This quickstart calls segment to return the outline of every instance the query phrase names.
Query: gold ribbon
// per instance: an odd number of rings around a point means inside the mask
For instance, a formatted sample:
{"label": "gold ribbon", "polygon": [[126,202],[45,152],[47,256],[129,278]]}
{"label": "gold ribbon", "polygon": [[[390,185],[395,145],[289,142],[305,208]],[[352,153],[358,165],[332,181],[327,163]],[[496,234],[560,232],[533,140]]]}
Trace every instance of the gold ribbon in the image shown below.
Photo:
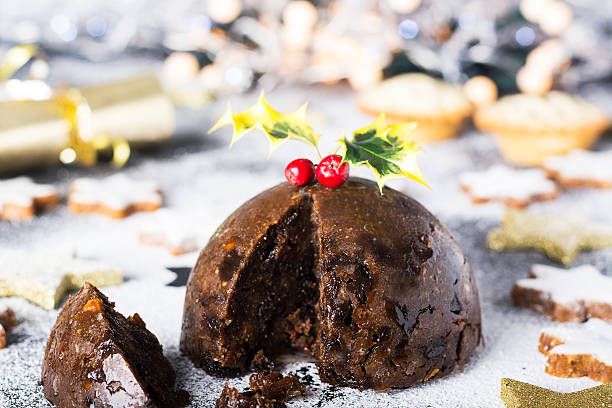
{"label": "gold ribbon", "polygon": [[37,46],[30,44],[21,45],[15,46],[9,49],[0,63],[0,83],[10,78],[36,54],[38,50]]}
{"label": "gold ribbon", "polygon": [[[123,166],[130,157],[131,150],[127,140],[114,138],[104,133],[94,133],[91,109],[86,99],[77,88],[71,88],[66,91],[60,92],[53,98],[61,109],[64,118],[70,125],[68,146],[60,152],[59,158],[62,163],[67,164],[77,162],[87,166],[92,166],[98,163],[100,153],[112,151],[111,165],[118,168]],[[0,83],[10,78],[32,58],[36,55],[39,48],[31,43],[10,48],[0,63]]]}
{"label": "gold ribbon", "polygon": [[94,133],[91,109],[86,99],[77,88],[71,88],[54,98],[62,110],[64,117],[70,124],[69,139],[69,145],[60,152],[59,158],[62,163],[67,164],[78,162],[86,166],[92,166],[97,164],[101,152],[112,150],[111,166],[118,168],[122,167],[130,157],[131,150],[127,141],[123,139],[116,139],[105,133]]}

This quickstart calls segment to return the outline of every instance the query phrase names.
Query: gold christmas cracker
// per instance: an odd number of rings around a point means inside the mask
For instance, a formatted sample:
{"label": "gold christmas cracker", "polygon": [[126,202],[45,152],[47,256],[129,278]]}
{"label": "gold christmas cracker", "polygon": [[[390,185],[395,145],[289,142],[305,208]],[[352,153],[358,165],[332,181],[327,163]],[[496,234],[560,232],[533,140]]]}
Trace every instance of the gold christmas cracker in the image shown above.
{"label": "gold christmas cracker", "polygon": [[[164,141],[173,135],[175,124],[174,108],[168,97],[164,94],[156,77],[149,75],[124,81],[69,91],[49,100],[35,101],[10,101],[0,102],[0,172],[16,171],[59,163],[63,151],[62,161],[68,162],[83,158],[83,164],[91,164],[91,152],[109,148],[123,156],[119,159],[125,159],[129,152],[127,145],[139,147]],[[66,149],[72,149],[74,154],[65,153]],[[79,112],[78,117],[73,114]]]}
{"label": "gold christmas cracker", "polygon": [[167,140],[173,134],[175,127],[174,107],[169,99],[164,93],[158,80],[154,75],[148,75],[124,81],[90,87],[82,88],[81,92],[87,101],[92,111],[92,124],[95,133],[105,133],[129,141],[131,145],[138,147]]}
{"label": "gold christmas cracker", "polygon": [[9,78],[31,59],[38,51],[38,46],[31,44],[23,44],[12,47],[8,50],[0,62],[0,82],[1,82]]}
{"label": "gold christmas cracker", "polygon": [[571,393],[561,393],[504,377],[501,381],[501,393],[500,397],[507,408],[579,408],[612,407],[612,384],[607,384],[594,387]]}

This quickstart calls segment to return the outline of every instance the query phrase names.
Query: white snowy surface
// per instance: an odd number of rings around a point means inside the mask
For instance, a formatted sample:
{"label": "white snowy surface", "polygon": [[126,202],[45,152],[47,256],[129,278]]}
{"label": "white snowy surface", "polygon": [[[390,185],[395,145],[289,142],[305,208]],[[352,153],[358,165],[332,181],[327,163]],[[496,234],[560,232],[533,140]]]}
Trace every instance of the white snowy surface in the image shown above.
{"label": "white snowy surface", "polygon": [[[394,180],[391,185],[415,197],[444,221],[462,246],[473,268],[480,294],[485,342],[463,371],[404,390],[389,392],[359,391],[347,388],[336,388],[320,383],[313,363],[295,357],[281,369],[313,377],[305,395],[290,402],[290,407],[502,407],[499,397],[501,377],[509,377],[559,391],[568,392],[598,385],[588,378],[568,379],[552,377],[544,372],[546,357],[536,350],[542,328],[552,326],[548,318],[514,305],[508,295],[513,283],[524,276],[533,263],[554,264],[543,255],[532,251],[494,253],[485,248],[486,232],[499,224],[504,208],[501,204],[473,205],[459,187],[457,175],[464,171],[485,169],[502,161],[490,136],[467,130],[455,140],[425,147],[419,161],[431,190],[409,181]],[[0,246],[28,249],[45,248],[75,248],[77,255],[119,265],[124,269],[125,283],[101,289],[124,315],[138,312],[163,345],[165,353],[178,372],[177,386],[187,389],[191,394],[193,407],[212,407],[226,380],[210,377],[178,352],[178,346],[185,289],[166,286],[174,277],[164,266],[193,266],[197,253],[174,257],[161,248],[140,245],[137,233],[147,213],[116,221],[93,215],[72,215],[64,205],[27,223],[0,222]],[[310,147],[290,140],[268,158],[268,145],[263,134],[247,135],[228,150],[229,130],[207,135],[206,130],[227,104],[221,102],[200,111],[179,111],[179,129],[176,139],[158,151],[139,154],[123,172],[132,177],[155,180],[164,192],[165,204],[196,226],[200,233],[209,236],[223,219],[248,198],[282,181],[285,164],[297,157],[313,157]],[[20,324],[8,335],[8,347],[0,352],[0,407],[47,407],[39,381],[41,361],[48,334],[59,310],[46,311],[19,298],[0,298],[0,310],[9,305],[15,310]],[[292,88],[268,92],[267,97],[271,105],[285,112],[296,109],[304,100],[309,100],[310,119],[316,131],[322,134],[322,151],[332,151],[342,130],[349,132],[362,127],[374,119],[356,110],[352,93],[346,88],[315,88],[308,89]],[[563,193],[557,200],[531,205],[533,211],[581,210],[594,219],[612,225],[612,190],[577,190]],[[77,177],[103,177],[113,172],[100,166],[96,169],[57,169],[31,175],[38,181],[55,183],[65,193],[70,182]],[[572,265],[593,264],[605,274],[612,275],[612,249],[580,253]],[[258,95],[231,98],[233,108],[242,109],[252,104]],[[242,390],[248,382],[246,376],[228,381]],[[371,177],[368,169],[359,169],[352,173]],[[611,142],[601,141],[598,148],[612,148]]]}

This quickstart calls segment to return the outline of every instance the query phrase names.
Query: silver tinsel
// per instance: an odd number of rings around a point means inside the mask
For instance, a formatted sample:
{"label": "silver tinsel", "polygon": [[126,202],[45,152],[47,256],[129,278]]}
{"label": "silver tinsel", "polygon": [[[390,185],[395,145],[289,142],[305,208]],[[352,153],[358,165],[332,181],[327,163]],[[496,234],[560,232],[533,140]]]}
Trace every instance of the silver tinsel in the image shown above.
{"label": "silver tinsel", "polygon": [[[434,0],[353,0],[319,1],[312,38],[299,38],[306,33],[288,33],[292,26],[283,22],[283,14],[291,0],[178,0],[170,2],[137,0],[112,2],[97,0],[78,2],[63,0],[30,0],[26,2],[0,0],[0,44],[36,43],[49,53],[70,53],[94,61],[109,60],[122,53],[144,50],[165,55],[173,51],[188,51],[205,55],[199,62],[222,62],[224,73],[229,68],[242,70],[242,84],[233,90],[245,90],[254,78],[260,78],[264,85],[283,80],[303,82],[327,82],[351,76],[364,76],[363,72],[354,72],[354,66],[372,62],[370,77],[374,80],[376,67],[384,68],[396,52],[403,53],[417,69],[436,73],[453,82],[464,82],[471,74],[465,67],[476,65],[498,68],[513,76],[522,65],[527,52],[549,37],[538,23],[525,19],[519,10],[519,1],[493,0],[472,0],[457,2]],[[558,37],[571,64],[556,74],[557,83],[564,88],[574,88],[583,83],[609,79],[612,67],[609,51],[612,47],[612,1],[568,0],[572,15],[571,24]],[[287,34],[293,35],[293,41],[305,41],[305,47],[287,52]],[[329,59],[344,50],[343,64]],[[541,0],[544,5],[564,0]]]}

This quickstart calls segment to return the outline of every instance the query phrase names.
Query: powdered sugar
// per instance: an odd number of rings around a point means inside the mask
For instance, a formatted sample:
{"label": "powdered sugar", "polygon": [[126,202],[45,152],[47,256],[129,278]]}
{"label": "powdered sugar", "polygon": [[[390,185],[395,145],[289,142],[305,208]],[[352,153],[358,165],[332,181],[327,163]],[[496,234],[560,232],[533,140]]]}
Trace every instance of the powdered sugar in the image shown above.
{"label": "powdered sugar", "polygon": [[207,241],[207,237],[198,230],[193,220],[188,220],[179,216],[174,210],[164,209],[160,209],[149,217],[142,217],[143,223],[140,232],[140,241],[146,244],[165,247],[165,249],[176,255],[196,251],[203,247]]}
{"label": "powdered sugar", "polygon": [[581,301],[587,302],[591,301],[612,304],[612,278],[602,275],[599,270],[592,265],[583,265],[572,269],[566,270],[545,265],[534,265],[531,269],[531,273],[534,278],[528,279],[522,279],[516,282],[516,286],[542,291],[556,303],[569,303]]}
{"label": "powdered sugar", "polygon": [[117,174],[103,179],[83,178],[76,179],[72,184],[69,200],[77,204],[94,205],[101,205],[118,210],[123,210],[133,204],[142,203],[149,203],[157,205],[162,205],[162,197],[157,184],[152,181],[131,179],[123,174]]}
{"label": "powdered sugar", "polygon": [[0,212],[5,204],[11,204],[23,207],[29,207],[33,205],[36,198],[54,196],[58,195],[58,191],[54,186],[45,184],[37,184],[29,177],[22,176],[11,179],[0,180]]}
{"label": "powdered sugar", "polygon": [[612,185],[612,150],[600,152],[596,152],[581,150],[574,150],[564,156],[553,156],[544,160],[543,167],[548,170],[556,173],[558,178],[567,180],[571,180],[581,182],[595,181]]}
{"label": "powdered sugar", "polygon": [[543,333],[556,338],[565,343],[554,347],[549,350],[547,354],[576,355],[584,354],[594,356],[601,362],[612,366],[612,324],[599,319],[589,319],[587,322],[576,325],[565,324],[543,330]]}
{"label": "powdered sugar", "polygon": [[474,172],[472,171],[463,173],[459,176],[459,180],[462,186],[468,189],[474,197],[489,200],[501,200],[510,199],[522,201],[529,201],[535,198],[539,195],[548,195],[555,194],[557,190],[555,183],[549,180],[541,169],[516,169],[503,165],[494,165],[487,170],[482,172]]}

